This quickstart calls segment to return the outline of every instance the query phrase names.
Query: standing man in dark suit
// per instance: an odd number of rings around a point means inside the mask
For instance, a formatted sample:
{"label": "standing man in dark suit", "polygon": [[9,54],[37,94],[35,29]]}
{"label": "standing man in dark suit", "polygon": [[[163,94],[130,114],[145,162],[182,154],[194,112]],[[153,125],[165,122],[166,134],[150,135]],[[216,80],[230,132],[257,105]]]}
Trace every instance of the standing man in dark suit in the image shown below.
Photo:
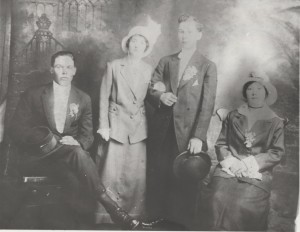
{"label": "standing man in dark suit", "polygon": [[70,51],[60,51],[53,55],[51,59],[51,72],[53,76],[53,82],[49,84],[34,88],[26,92],[22,95],[11,126],[11,136],[19,145],[25,149],[30,149],[26,143],[28,136],[32,133],[32,129],[38,127],[47,127],[62,146],[50,155],[42,159],[38,159],[29,155],[23,157],[22,170],[25,173],[46,174],[52,176],[66,185],[66,187],[70,189],[69,194],[79,190],[78,186],[82,184],[90,199],[95,199],[95,204],[90,207],[96,207],[96,201],[99,201],[105,208],[115,222],[120,223],[122,227],[133,229],[140,229],[148,225],[132,218],[122,209],[107,195],[106,190],[99,177],[97,169],[87,150],[93,144],[93,133],[91,101],[88,95],[75,87],[71,83],[76,71],[74,56]]}
{"label": "standing man in dark suit", "polygon": [[213,112],[216,93],[217,79],[217,72],[215,64],[200,54],[197,50],[197,42],[202,38],[202,25],[195,17],[184,15],[179,18],[178,37],[182,48],[180,52],[164,57],[160,61],[154,73],[148,93],[148,99],[156,110],[152,119],[152,123],[150,129],[150,147],[151,151],[149,163],[150,183],[154,186],[149,194],[153,199],[153,203],[158,202],[159,214],[170,219],[170,220],[180,222],[188,228],[191,228],[194,207],[195,203],[196,184],[192,185],[185,183],[181,183],[175,179],[172,169],[173,162],[177,155],[187,150],[192,154],[207,150],[206,136],[211,117]]}

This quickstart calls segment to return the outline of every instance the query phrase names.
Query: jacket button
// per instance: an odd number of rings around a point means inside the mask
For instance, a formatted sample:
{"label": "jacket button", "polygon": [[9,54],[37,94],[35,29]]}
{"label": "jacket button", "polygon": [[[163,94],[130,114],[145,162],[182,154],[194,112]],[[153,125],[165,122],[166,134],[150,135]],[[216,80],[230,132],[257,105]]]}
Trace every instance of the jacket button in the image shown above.
{"label": "jacket button", "polygon": [[134,100],[133,103],[134,104],[138,103]]}
{"label": "jacket button", "polygon": [[133,115],[130,115],[130,118],[133,119]]}

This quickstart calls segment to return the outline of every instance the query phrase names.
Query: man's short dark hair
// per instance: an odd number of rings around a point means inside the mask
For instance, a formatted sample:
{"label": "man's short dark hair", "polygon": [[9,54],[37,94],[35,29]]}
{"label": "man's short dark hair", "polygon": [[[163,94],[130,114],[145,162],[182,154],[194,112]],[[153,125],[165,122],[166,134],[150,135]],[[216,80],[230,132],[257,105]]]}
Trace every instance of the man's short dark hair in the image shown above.
{"label": "man's short dark hair", "polygon": [[68,56],[72,58],[74,62],[74,66],[75,64],[75,59],[74,54],[70,51],[61,51],[57,52],[51,56],[51,67],[53,67],[55,62],[56,58],[62,56]]}
{"label": "man's short dark hair", "polygon": [[195,17],[190,15],[184,14],[185,15],[181,15],[178,19],[178,23],[181,24],[179,23],[190,21],[194,21],[195,24],[198,31],[201,32],[202,32],[203,27],[204,27],[202,23]]}

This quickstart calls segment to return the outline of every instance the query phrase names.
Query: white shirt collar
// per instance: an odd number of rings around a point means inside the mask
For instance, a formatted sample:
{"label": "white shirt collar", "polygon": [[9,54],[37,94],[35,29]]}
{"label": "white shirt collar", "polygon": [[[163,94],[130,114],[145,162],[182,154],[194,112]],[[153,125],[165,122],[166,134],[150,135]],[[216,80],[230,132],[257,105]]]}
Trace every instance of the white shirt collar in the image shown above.
{"label": "white shirt collar", "polygon": [[[280,118],[277,114],[270,109],[268,105],[265,104],[262,108],[259,108],[255,110],[255,116],[256,120],[266,120],[271,119],[276,117]],[[250,111],[248,105],[249,104],[243,104],[238,108],[238,112],[243,115],[249,117],[250,115]]]}
{"label": "white shirt collar", "polygon": [[58,84],[54,81],[53,82],[53,86],[54,92],[65,93],[66,95],[69,94],[71,87],[71,85],[67,86],[62,86]]}
{"label": "white shirt collar", "polygon": [[185,58],[189,58],[195,53],[196,49],[197,48],[192,48],[194,49],[182,49],[180,53],[178,54],[178,58],[181,59]]}

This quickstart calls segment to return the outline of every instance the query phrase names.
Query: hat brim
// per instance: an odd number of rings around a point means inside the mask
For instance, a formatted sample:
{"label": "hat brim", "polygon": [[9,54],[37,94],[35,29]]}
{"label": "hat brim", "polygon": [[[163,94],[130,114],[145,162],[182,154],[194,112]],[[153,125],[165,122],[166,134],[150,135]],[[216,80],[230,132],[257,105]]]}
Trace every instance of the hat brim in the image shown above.
{"label": "hat brim", "polygon": [[272,105],[276,102],[277,98],[277,90],[274,85],[273,85],[269,82],[263,80],[259,78],[254,78],[248,77],[250,78],[246,78],[241,84],[241,90],[243,91],[244,86],[249,82],[257,82],[264,86],[268,92],[268,95],[265,100],[267,105]]}
{"label": "hat brim", "polygon": [[187,158],[189,155],[188,151],[186,151],[178,155],[175,159],[173,163],[173,171],[174,175],[178,178],[180,177],[179,168],[179,167],[184,159],[188,159]]}
{"label": "hat brim", "polygon": [[121,46],[124,53],[128,53],[128,49],[126,45],[127,42],[129,38],[130,38],[135,35],[140,35],[146,38],[148,42],[149,46],[146,51],[145,51],[141,57],[142,58],[147,56],[151,53],[153,48],[153,44],[145,35],[141,34],[137,34],[139,33],[135,34],[130,34],[123,38],[122,41]]}
{"label": "hat brim", "polygon": [[[180,166],[184,160],[187,160],[191,155],[189,151],[184,151],[176,157],[173,163],[173,171],[174,175],[178,178],[180,178]],[[204,160],[202,159],[204,158],[200,156],[203,155],[207,156],[210,161],[210,158],[208,154],[204,152],[200,152],[199,154],[193,155],[192,155],[194,159],[198,159],[196,158]],[[207,165],[211,166],[211,163]]]}
{"label": "hat brim", "polygon": [[58,143],[56,147],[54,149],[47,153],[41,156],[36,155],[32,155],[32,157],[34,157],[32,160],[36,161],[44,159],[47,157],[48,157],[59,150],[61,148],[65,145],[63,144]]}

